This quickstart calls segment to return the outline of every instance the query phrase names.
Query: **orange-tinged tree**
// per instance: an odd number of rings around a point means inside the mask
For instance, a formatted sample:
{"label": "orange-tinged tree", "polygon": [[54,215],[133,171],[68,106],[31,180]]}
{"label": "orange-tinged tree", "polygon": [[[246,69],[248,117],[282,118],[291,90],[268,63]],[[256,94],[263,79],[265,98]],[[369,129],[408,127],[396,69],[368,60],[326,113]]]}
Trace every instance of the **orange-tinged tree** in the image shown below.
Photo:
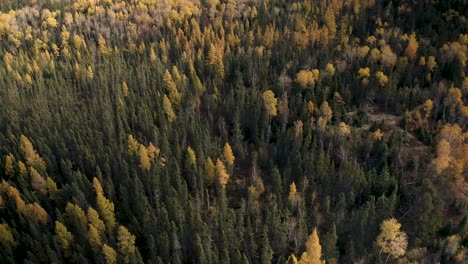
{"label": "orange-tinged tree", "polygon": [[232,167],[234,165],[235,157],[232,151],[232,149],[228,142],[224,146],[223,151],[223,155],[226,162],[227,162],[228,166]]}
{"label": "orange-tinged tree", "polygon": [[69,232],[66,226],[60,222],[59,221],[55,221],[55,238],[60,246],[66,257],[70,256],[71,252],[70,246],[73,243],[74,237],[71,232]]}
{"label": "orange-tinged tree", "polygon": [[105,225],[103,221],[101,220],[97,211],[91,207],[89,207],[87,211],[87,216],[89,224],[96,228],[100,235],[104,234],[105,229]]}
{"label": "orange-tinged tree", "polygon": [[111,247],[106,244],[104,244],[102,248],[102,250],[106,263],[107,264],[116,264],[117,262],[117,255],[115,250]]}
{"label": "orange-tinged tree", "polygon": [[95,189],[97,197],[97,206],[102,218],[103,218],[104,222],[109,233],[111,233],[114,228],[116,223],[114,211],[114,205],[111,201],[104,197],[104,195],[102,187],[98,179],[97,178],[93,178],[93,185]]}
{"label": "orange-tinged tree", "polygon": [[21,134],[20,141],[20,148],[22,151],[25,157],[27,164],[31,166],[34,166],[40,169],[44,170],[45,168],[45,163],[44,161],[39,155],[34,148],[31,142],[26,136],[22,135]]}
{"label": "orange-tinged tree", "polygon": [[32,167],[30,167],[29,172],[30,170],[31,180],[31,187],[36,191],[43,195],[47,193],[47,187],[46,180],[39,174],[37,170]]}
{"label": "orange-tinged tree", "polygon": [[297,192],[297,188],[295,182],[292,182],[290,185],[290,190],[288,196],[288,198],[292,206],[296,206],[298,202],[299,196]]}
{"label": "orange-tinged tree", "polygon": [[315,227],[312,233],[309,237],[306,243],[306,251],[302,254],[300,259],[297,264],[325,264],[325,261],[321,260],[322,248],[320,244],[320,243],[316,228]]}
{"label": "orange-tinged tree", "polygon": [[408,45],[405,50],[405,54],[410,60],[414,61],[416,57],[418,48],[419,47],[418,43],[416,39],[416,34],[414,33],[409,37],[408,44]]}
{"label": "orange-tinged tree", "polygon": [[11,178],[12,177],[15,175],[15,160],[14,156],[10,153],[6,156],[5,165],[5,172],[7,176]]}
{"label": "orange-tinged tree", "polygon": [[129,89],[127,83],[124,81],[123,80],[122,87],[122,92],[124,97],[127,97],[129,94]]}
{"label": "orange-tinged tree", "polygon": [[36,202],[32,203],[34,204],[28,204],[26,207],[27,213],[28,215],[34,222],[42,224],[46,224],[48,221],[48,217],[49,217],[47,213],[43,208],[41,205]]}
{"label": "orange-tinged tree", "polygon": [[148,172],[150,170],[151,166],[151,162],[149,157],[148,154],[147,148],[142,144],[140,144],[139,149],[140,167],[144,170]]}
{"label": "orange-tinged tree", "polygon": [[381,232],[377,238],[377,245],[381,248],[381,252],[388,253],[387,261],[390,256],[396,258],[400,257],[406,254],[406,250],[408,242],[406,233],[400,230],[401,224],[394,218],[385,220],[380,226]]}
{"label": "orange-tinged tree", "polygon": [[189,146],[187,148],[187,160],[188,160],[190,165],[195,166],[196,164],[196,155],[194,150]]}
{"label": "orange-tinged tree", "polygon": [[4,223],[2,224],[0,224],[0,248],[10,250],[15,247],[17,243],[16,242],[13,236],[11,229],[8,224]]}
{"label": "orange-tinged tree", "polygon": [[274,94],[271,90],[268,90],[262,93],[264,94],[262,95],[265,108],[266,108],[269,115],[272,116],[276,116],[277,114],[277,105],[278,101]]}
{"label": "orange-tinged tree", "polygon": [[216,171],[216,167],[211,158],[209,157],[208,157],[204,167],[205,172],[208,182],[213,182],[213,181],[215,177]]}
{"label": "orange-tinged tree", "polygon": [[391,67],[395,66],[395,65],[397,61],[397,55],[394,53],[389,45],[385,45],[385,46],[381,48],[381,58],[380,58],[383,65],[384,65],[391,68]]}
{"label": "orange-tinged tree", "polygon": [[131,155],[136,154],[138,152],[139,146],[140,145],[138,141],[130,134],[129,136],[128,134],[128,150]]}
{"label": "orange-tinged tree", "polygon": [[96,227],[91,224],[89,224],[88,227],[88,240],[94,252],[99,252],[99,251],[102,247],[102,242],[100,233]]}
{"label": "orange-tinged tree", "polygon": [[229,175],[226,171],[226,169],[223,163],[220,159],[217,159],[216,164],[216,168],[218,176],[218,179],[222,187],[225,188],[227,183],[229,179]]}
{"label": "orange-tinged tree", "polygon": [[135,243],[135,236],[131,234],[128,230],[128,229],[123,226],[120,226],[118,230],[118,243],[117,243],[119,251],[122,254],[124,258],[124,263],[130,263],[132,255],[135,254],[136,250]]}
{"label": "orange-tinged tree", "polygon": [[167,118],[171,124],[173,122],[175,118],[175,114],[173,108],[172,109],[172,104],[168,97],[165,95],[164,94],[163,101],[163,105],[164,113],[166,114]]}

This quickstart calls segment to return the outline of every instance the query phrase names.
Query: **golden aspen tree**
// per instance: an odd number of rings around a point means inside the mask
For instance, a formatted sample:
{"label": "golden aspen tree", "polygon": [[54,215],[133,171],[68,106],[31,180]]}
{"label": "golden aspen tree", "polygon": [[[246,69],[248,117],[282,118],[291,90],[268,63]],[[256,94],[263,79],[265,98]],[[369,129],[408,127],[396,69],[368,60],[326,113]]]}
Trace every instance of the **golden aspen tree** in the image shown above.
{"label": "golden aspen tree", "polygon": [[336,30],[337,26],[336,23],[335,12],[332,6],[330,5],[326,10],[324,16],[325,23],[331,35],[332,36],[334,36],[336,34]]}
{"label": "golden aspen tree", "polygon": [[70,256],[71,253],[70,246],[74,239],[74,237],[71,232],[69,232],[66,226],[60,222],[59,221],[55,221],[55,238],[60,246],[66,257]]}
{"label": "golden aspen tree", "polygon": [[97,211],[91,207],[89,207],[87,211],[87,215],[88,223],[94,227],[96,228],[100,235],[104,234],[105,229],[105,225],[103,221],[101,220]]}
{"label": "golden aspen tree", "polygon": [[306,25],[305,21],[302,19],[298,19],[296,22],[294,36],[295,43],[298,45],[303,49],[308,47],[310,38],[309,36],[309,32]]}
{"label": "golden aspen tree", "polygon": [[70,218],[74,219],[83,226],[86,226],[87,220],[85,213],[82,208],[75,204],[68,202],[65,209],[65,215]]}
{"label": "golden aspen tree", "polygon": [[439,173],[448,167],[451,159],[451,147],[448,141],[444,139],[443,139],[441,140],[440,140],[437,146],[437,156],[435,160],[433,160],[433,163],[437,172],[438,173]]}
{"label": "golden aspen tree", "polygon": [[437,64],[436,60],[434,56],[431,56],[427,57],[427,59],[426,66],[429,71],[434,71],[435,67],[437,66]]}
{"label": "golden aspen tree", "polygon": [[375,75],[380,86],[384,87],[388,82],[389,80],[387,76],[381,71],[377,71]]}
{"label": "golden aspen tree", "polygon": [[73,37],[73,44],[76,50],[80,50],[82,47],[85,48],[86,48],[86,44],[84,38],[83,38],[79,35],[75,34]]}
{"label": "golden aspen tree", "polygon": [[300,259],[298,263],[301,264],[325,264],[325,261],[321,260],[322,248],[320,244],[320,243],[316,228],[314,228],[306,243],[306,251],[302,254]]}
{"label": "golden aspen tree", "polygon": [[26,206],[26,210],[28,215],[34,222],[42,224],[46,224],[48,221],[48,216],[47,212],[43,209],[43,207],[36,202],[32,203],[34,204],[29,204]]}
{"label": "golden aspen tree", "polygon": [[115,250],[111,247],[106,244],[104,244],[102,248],[102,250],[106,263],[107,264],[116,264],[117,262],[117,255]]}
{"label": "golden aspen tree", "polygon": [[317,122],[318,127],[323,130],[324,129],[326,128],[329,121],[331,120],[333,112],[327,101],[325,101],[321,104],[320,109],[320,116]]}
{"label": "golden aspen tree", "polygon": [[299,83],[302,88],[306,88],[309,86],[313,86],[314,84],[314,80],[313,75],[311,71],[302,70],[298,72],[296,76],[296,82]]}
{"label": "golden aspen tree", "polygon": [[450,117],[455,118],[457,117],[457,110],[460,110],[463,106],[462,93],[460,89],[455,87],[451,87],[448,91],[447,95],[444,101],[444,104],[449,107],[449,113]]}
{"label": "golden aspen tree", "polygon": [[295,121],[294,122],[294,128],[295,138],[300,138],[302,136],[303,130],[303,122],[301,120],[297,120]]}
{"label": "golden aspen tree", "polygon": [[389,45],[386,45],[381,48],[381,58],[380,58],[383,65],[384,65],[391,68],[391,67],[395,66],[395,65],[397,61],[397,55],[394,53]]}
{"label": "golden aspen tree", "polygon": [[290,185],[289,189],[290,189],[288,196],[288,198],[292,206],[296,206],[297,205],[299,196],[298,196],[297,192],[297,188],[295,182],[292,182]]}
{"label": "golden aspen tree", "polygon": [[428,118],[429,118],[433,108],[433,101],[431,99],[427,99],[423,105],[424,117],[426,119],[426,123]]}
{"label": "golden aspen tree", "polygon": [[232,149],[228,142],[224,145],[223,152],[223,156],[228,165],[228,166],[232,167],[234,165],[235,157],[232,151]]}
{"label": "golden aspen tree", "polygon": [[15,173],[15,160],[14,156],[10,153],[6,156],[5,165],[5,174],[9,177],[11,178],[14,177]]}
{"label": "golden aspen tree", "polygon": [[50,177],[47,177],[46,184],[47,193],[49,194],[49,198],[52,200],[56,199],[55,198],[55,196],[58,190],[56,182]]}
{"label": "golden aspen tree", "polygon": [[179,106],[180,105],[181,95],[177,88],[177,87],[170,72],[166,69],[166,70],[163,77],[163,83],[171,103],[175,106]]}
{"label": "golden aspen tree", "polygon": [[127,97],[129,94],[129,89],[127,84],[124,80],[122,83],[122,92],[124,97]]}
{"label": "golden aspen tree", "polygon": [[462,82],[462,86],[461,86],[464,93],[468,93],[468,77],[465,77]]}
{"label": "golden aspen tree", "polygon": [[286,262],[286,264],[297,264],[299,263],[297,257],[293,254],[291,254],[288,258]]}
{"label": "golden aspen tree", "polygon": [[128,135],[128,152],[133,155],[137,154],[139,149],[139,145],[140,145],[138,141],[132,136],[134,135]]}
{"label": "golden aspen tree", "polygon": [[196,155],[194,150],[189,146],[187,148],[187,160],[188,160],[190,165],[195,166],[196,164]]}
{"label": "golden aspen tree", "polygon": [[155,62],[157,61],[157,56],[153,48],[150,48],[150,61],[154,63]]}
{"label": "golden aspen tree", "polygon": [[205,172],[208,182],[213,182],[216,172],[216,167],[213,162],[211,158],[209,157],[208,157],[204,167]]}
{"label": "golden aspen tree", "polygon": [[271,116],[276,116],[277,114],[277,101],[278,101],[274,94],[271,90],[266,90],[268,91],[263,92],[262,96],[263,98],[264,105],[267,110],[268,114]]}
{"label": "golden aspen tree", "polygon": [[100,34],[99,33],[98,42],[99,50],[102,55],[107,55],[111,54],[112,50],[112,48],[109,48],[107,45],[106,41],[102,35]]}
{"label": "golden aspen tree", "polygon": [[384,134],[380,129],[377,129],[377,130],[371,133],[371,137],[374,141],[378,141],[382,139]]}
{"label": "golden aspen tree", "polygon": [[150,143],[147,148],[148,156],[151,162],[152,161],[155,159],[155,157],[159,155],[160,151],[160,149],[159,148],[155,146],[150,142]]}
{"label": "golden aspen tree", "polygon": [[102,242],[100,233],[96,227],[91,224],[89,224],[88,227],[88,240],[94,252],[99,252],[99,251],[102,247]]}
{"label": "golden aspen tree", "polygon": [[312,114],[314,112],[315,108],[315,106],[313,102],[309,100],[307,104],[307,109],[310,114]]}
{"label": "golden aspen tree", "polygon": [[119,251],[123,256],[124,258],[124,263],[130,263],[132,255],[136,252],[135,241],[135,236],[131,234],[128,230],[128,229],[123,226],[120,226],[118,230],[118,241],[117,243]]}
{"label": "golden aspen tree", "polygon": [[148,171],[150,170],[151,166],[151,164],[150,159],[148,155],[147,148],[142,144],[140,144],[139,149],[140,166],[143,170]]}
{"label": "golden aspen tree", "polygon": [[367,46],[361,46],[363,47],[358,47],[357,50],[357,54],[358,58],[363,59],[367,56],[370,50],[371,49]]}
{"label": "golden aspen tree", "polygon": [[98,179],[94,177],[93,180],[93,185],[95,189],[97,197],[97,206],[102,218],[103,218],[105,224],[109,233],[114,229],[116,223],[115,219],[114,208],[114,204],[106,198],[104,196],[103,190],[101,185]]}
{"label": "golden aspen tree", "polygon": [[5,182],[3,180],[2,185],[6,185],[7,192],[7,196],[15,201],[16,208],[18,213],[21,214],[27,213],[26,212],[26,205],[24,201],[21,197],[19,190],[14,187],[9,185]]}
{"label": "golden aspen tree", "polygon": [[378,48],[373,48],[370,52],[370,56],[371,60],[375,63],[379,61],[380,60],[382,55],[380,50],[376,49]]}
{"label": "golden aspen tree", "polygon": [[171,101],[169,99],[166,95],[164,95],[163,100],[163,109],[165,114],[168,119],[168,120],[171,124],[175,119],[175,114],[173,110]]}
{"label": "golden aspen tree", "polygon": [[326,65],[325,72],[326,72],[328,76],[332,76],[335,74],[335,70],[336,71],[334,66],[332,65],[334,64],[329,63]]}
{"label": "golden aspen tree", "polygon": [[340,135],[345,136],[343,137],[347,137],[351,135],[351,130],[350,126],[343,122],[340,122],[339,125],[339,131]]}
{"label": "golden aspen tree", "polygon": [[416,38],[416,34],[414,33],[412,33],[409,38],[408,43],[408,44],[405,50],[405,54],[410,60],[414,61],[416,57],[417,51],[419,46],[417,41]]}
{"label": "golden aspen tree", "polygon": [[381,232],[377,238],[377,245],[381,248],[381,252],[387,253],[389,258],[391,256],[397,258],[405,255],[408,242],[407,241],[407,237],[406,233],[400,230],[401,224],[394,218],[384,220],[380,227]]}
{"label": "golden aspen tree", "polygon": [[21,134],[20,141],[20,148],[22,151],[26,159],[27,164],[31,166],[35,166],[40,169],[45,170],[45,162],[39,155],[33,147],[32,143],[31,142],[26,136],[22,135]]}
{"label": "golden aspen tree", "polygon": [[222,52],[219,48],[212,44],[211,44],[210,48],[206,62],[216,73],[218,77],[223,78],[224,76],[224,71],[223,56]]}
{"label": "golden aspen tree", "polygon": [[358,70],[358,74],[359,78],[369,78],[370,76],[370,68],[368,67],[364,67],[366,68],[361,68]]}
{"label": "golden aspen tree", "polygon": [[5,224],[0,224],[0,245],[2,249],[6,249],[10,250],[15,247],[17,243],[16,242],[13,236],[13,234],[8,224],[4,223]]}
{"label": "golden aspen tree", "polygon": [[43,195],[47,193],[47,189],[46,180],[39,174],[37,170],[32,167],[30,167],[29,172],[30,170],[31,182],[31,187],[36,191]]}
{"label": "golden aspen tree", "polygon": [[91,66],[88,66],[86,70],[86,77],[89,79],[87,80],[92,80],[94,77],[94,73]]}
{"label": "golden aspen tree", "polygon": [[222,187],[225,188],[227,183],[229,179],[229,176],[223,163],[220,159],[217,159],[216,164],[216,168],[218,176],[218,179]]}

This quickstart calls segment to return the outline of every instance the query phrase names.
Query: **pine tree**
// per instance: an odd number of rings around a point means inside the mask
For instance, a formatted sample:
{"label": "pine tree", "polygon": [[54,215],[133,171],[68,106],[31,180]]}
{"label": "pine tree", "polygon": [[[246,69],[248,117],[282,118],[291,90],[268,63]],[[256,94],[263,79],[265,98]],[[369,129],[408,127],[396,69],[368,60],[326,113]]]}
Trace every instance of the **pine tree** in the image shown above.
{"label": "pine tree", "polygon": [[273,255],[273,251],[271,248],[268,237],[268,229],[266,226],[263,231],[262,237],[261,250],[261,257],[260,255],[261,263],[264,264],[270,264],[272,263]]}

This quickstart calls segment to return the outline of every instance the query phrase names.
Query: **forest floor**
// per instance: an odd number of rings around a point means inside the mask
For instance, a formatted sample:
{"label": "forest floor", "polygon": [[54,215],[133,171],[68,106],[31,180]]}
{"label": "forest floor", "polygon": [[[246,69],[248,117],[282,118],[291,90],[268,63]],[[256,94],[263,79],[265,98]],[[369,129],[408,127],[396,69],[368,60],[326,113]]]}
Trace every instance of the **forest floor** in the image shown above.
{"label": "forest floor", "polygon": [[[376,112],[368,115],[368,119],[370,124],[377,122],[383,122],[386,131],[394,131],[399,133],[403,135],[404,141],[401,147],[399,155],[400,164],[404,167],[415,166],[415,163],[420,164],[429,164],[431,160],[431,151],[430,147],[418,139],[415,135],[410,132],[404,130],[400,125],[402,122],[403,117],[381,112]],[[410,184],[417,180],[413,176],[418,174],[410,169],[404,172],[407,179],[407,183]],[[370,125],[367,125],[367,130]]]}

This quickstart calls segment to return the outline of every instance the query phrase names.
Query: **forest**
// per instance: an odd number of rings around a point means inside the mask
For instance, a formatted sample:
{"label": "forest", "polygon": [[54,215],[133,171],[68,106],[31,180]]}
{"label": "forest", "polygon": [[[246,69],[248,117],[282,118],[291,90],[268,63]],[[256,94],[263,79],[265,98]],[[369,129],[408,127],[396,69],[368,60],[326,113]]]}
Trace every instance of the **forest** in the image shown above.
{"label": "forest", "polygon": [[416,264],[435,263],[466,264],[468,260],[468,2],[464,0],[70,0],[0,0],[0,263],[57,263],[254,264],[364,264],[370,263]]}

